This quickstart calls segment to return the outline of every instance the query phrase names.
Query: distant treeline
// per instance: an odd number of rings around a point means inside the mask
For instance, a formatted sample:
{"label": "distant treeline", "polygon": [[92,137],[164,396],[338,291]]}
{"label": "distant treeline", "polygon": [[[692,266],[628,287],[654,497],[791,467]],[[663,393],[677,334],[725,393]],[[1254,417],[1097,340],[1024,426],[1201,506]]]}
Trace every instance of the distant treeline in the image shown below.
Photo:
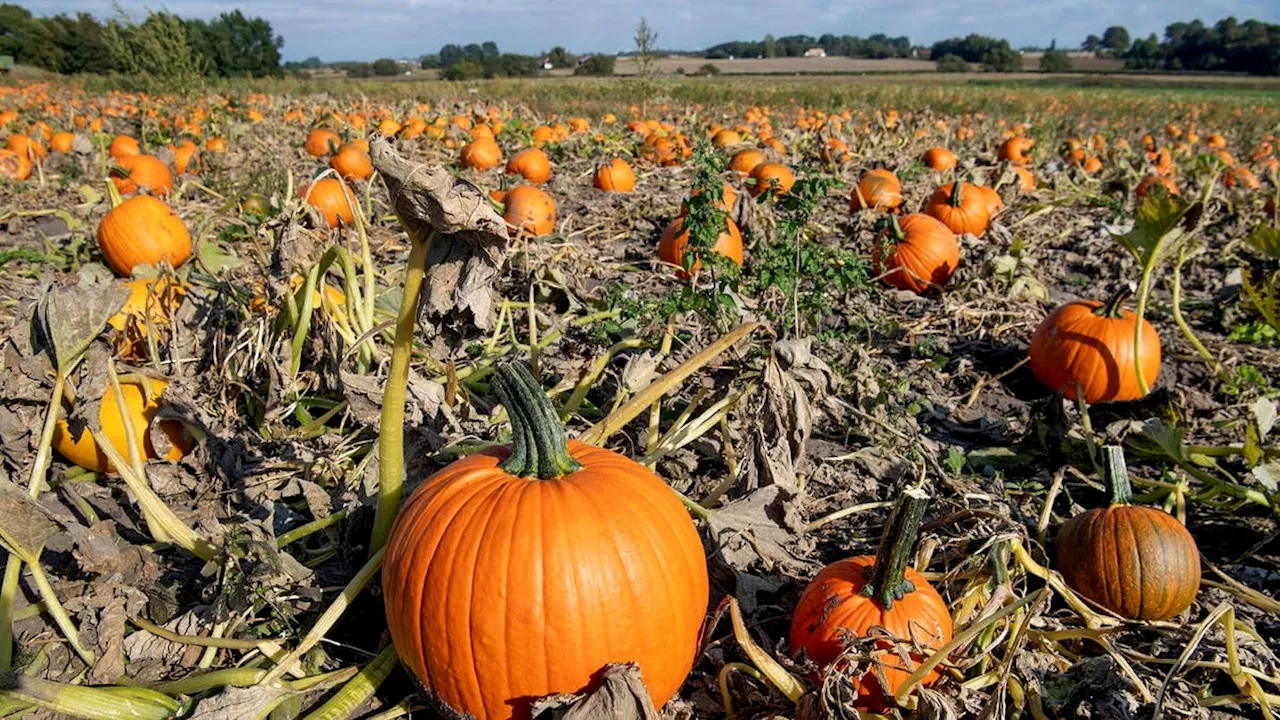
{"label": "distant treeline", "polygon": [[866,38],[848,35],[839,36],[831,34],[825,34],[817,38],[806,35],[795,35],[778,38],[768,35],[760,42],[740,41],[727,42],[706,49],[703,53],[706,58],[714,59],[758,57],[768,58],[781,57],[802,57],[810,49],[821,48],[826,55],[876,59],[889,58],[902,58],[911,56],[912,45],[907,37],[889,37],[883,34],[876,34]]}
{"label": "distant treeline", "polygon": [[211,77],[261,77],[281,74],[280,50],[284,42],[265,19],[247,17],[239,10],[221,14],[213,20],[184,19],[167,12],[152,12],[140,23],[122,14],[102,22],[89,13],[38,18],[19,4],[0,3],[0,55],[13,55],[17,62],[64,74],[91,73],[148,74],[166,76],[175,73]]}
{"label": "distant treeline", "polygon": [[1175,23],[1166,27],[1163,40],[1158,39],[1154,33],[1147,38],[1136,40],[1123,54],[1127,67],[1135,69],[1161,69],[1179,71],[1205,71],[1236,72],[1260,75],[1280,75],[1280,25],[1250,19],[1242,23],[1229,16],[1210,27],[1199,20]]}

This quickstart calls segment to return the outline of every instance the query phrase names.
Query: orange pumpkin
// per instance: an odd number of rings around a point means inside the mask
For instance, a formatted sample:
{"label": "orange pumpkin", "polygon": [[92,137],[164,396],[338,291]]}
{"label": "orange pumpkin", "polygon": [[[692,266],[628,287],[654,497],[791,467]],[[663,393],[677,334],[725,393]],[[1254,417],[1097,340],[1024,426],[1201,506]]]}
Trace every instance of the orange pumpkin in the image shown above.
{"label": "orange pumpkin", "polygon": [[69,132],[61,132],[54,135],[50,141],[50,147],[52,151],[65,155],[72,153],[75,136]]}
{"label": "orange pumpkin", "polygon": [[305,152],[314,157],[325,157],[337,152],[342,142],[337,132],[324,128],[313,128],[309,132],[304,145]]}
{"label": "orange pumpkin", "polygon": [[755,168],[767,160],[763,151],[752,148],[739,151],[731,158],[729,167],[743,177],[748,177]]}
{"label": "orange pumpkin", "polygon": [[185,174],[191,167],[192,162],[196,157],[199,151],[199,147],[193,142],[189,140],[185,140],[180,144],[172,147],[174,158],[174,169],[179,174]]}
{"label": "orange pumpkin", "polygon": [[166,263],[176,268],[189,260],[193,250],[191,236],[181,218],[163,201],[148,195],[138,195],[125,201],[107,213],[99,223],[97,235],[100,249],[107,263],[118,276],[129,277],[136,266]]}
{"label": "orange pumpkin", "polygon": [[149,348],[149,336],[158,335],[165,330],[173,314],[181,304],[187,292],[187,287],[179,281],[163,275],[158,277],[138,279],[124,283],[131,293],[119,312],[108,320],[108,324],[115,330],[115,345],[121,357],[133,360],[146,360]]}
{"label": "orange pumpkin", "polygon": [[1057,535],[1057,566],[1068,586],[1085,597],[1125,618],[1150,621],[1170,619],[1184,612],[1195,600],[1200,583],[1201,568],[1198,549],[1193,537],[1176,518],[1157,508],[1132,505],[1132,494],[1120,446],[1103,447],[1104,467],[1111,500],[1109,507],[1091,509],[1066,521]]}
{"label": "orange pumpkin", "polygon": [[749,193],[754,197],[768,191],[774,194],[784,194],[790,191],[796,181],[794,175],[788,167],[780,163],[765,162],[757,165],[751,172],[750,176],[755,182],[749,186]]}
{"label": "orange pumpkin", "polygon": [[1036,181],[1032,172],[1027,167],[1016,165],[1009,165],[1012,171],[1018,179],[1018,186],[1020,190],[1027,192],[1032,191],[1036,189]]}
{"label": "orange pumpkin", "polygon": [[205,144],[206,150],[213,153],[225,153],[228,148],[227,141],[221,137],[215,137],[207,140]]}
{"label": "orange pumpkin", "polygon": [[[914,648],[940,648],[952,639],[953,623],[944,601],[923,576],[907,565],[928,497],[922,491],[905,490],[884,530],[877,556],[854,556],[827,566],[810,582],[798,603],[791,624],[789,644],[794,653],[802,652],[824,670],[845,653],[847,637],[861,638],[883,630],[899,642],[887,639],[876,641],[875,663],[889,686],[887,694],[874,668],[851,680],[857,691],[856,707],[881,712],[892,706],[889,699],[926,657]],[[926,675],[920,684],[930,686],[940,677],[936,669]],[[909,664],[902,655],[910,656]]]}
{"label": "orange pumpkin", "polygon": [[945,147],[933,147],[926,151],[922,157],[922,161],[925,165],[934,170],[940,172],[952,169],[957,166],[958,160],[956,155]]}
{"label": "orange pumpkin", "polygon": [[349,225],[355,223],[354,207],[356,200],[344,181],[330,177],[316,181],[304,187],[299,191],[299,197],[305,198],[308,204],[317,210],[329,227],[337,227],[341,224]]}
{"label": "orange pumpkin", "polygon": [[14,182],[24,181],[29,177],[33,169],[32,164],[26,156],[7,149],[0,149],[0,176]]}
{"label": "orange pumpkin", "polygon": [[[152,394],[146,395],[141,381],[121,382],[121,391],[140,457],[145,460],[158,458],[159,454],[153,443],[150,428],[162,406],[161,395],[169,383],[165,380],[149,379]],[[73,432],[66,419],[59,418],[53,433],[52,446],[60,455],[77,466],[98,473],[112,472],[114,468],[87,428],[77,428],[78,434]],[[130,458],[125,425],[114,393],[109,386],[101,400],[99,419],[104,437],[126,459]],[[159,420],[159,428],[171,445],[164,458],[174,461],[180,460],[194,445],[193,441],[186,433],[181,423],[175,420]]]}
{"label": "orange pumpkin", "polygon": [[1180,195],[1180,192],[1173,180],[1165,176],[1153,175],[1148,175],[1141,180],[1134,190],[1135,201],[1140,204],[1145,196],[1152,188],[1158,184],[1164,187],[1167,192],[1171,195]]}
{"label": "orange pumpkin", "polygon": [[655,704],[661,707],[682,685],[696,654],[710,587],[699,533],[669,487],[650,470],[613,451],[566,439],[553,407],[523,364],[504,364],[494,376],[494,387],[513,424],[513,444],[468,455],[430,477],[402,508],[387,543],[382,573],[387,622],[398,655],[432,697],[456,715],[488,720],[529,717],[532,701],[547,694],[587,692],[597,685],[601,670],[610,663],[635,662]]}
{"label": "orange pumpkin", "polygon": [[131,136],[121,135],[117,135],[112,140],[108,149],[108,154],[114,160],[118,161],[125,157],[140,155],[142,151],[137,140]]}
{"label": "orange pumpkin", "polygon": [[593,178],[593,184],[596,188],[608,192],[630,193],[634,190],[636,179],[631,166],[624,159],[616,158],[607,164],[602,164],[597,168]]}
{"label": "orange pumpkin", "polygon": [[352,144],[343,146],[338,152],[330,158],[330,165],[344,180],[351,181],[356,179],[365,180],[372,176],[373,170],[369,153]]}
{"label": "orange pumpkin", "polygon": [[504,219],[511,228],[524,231],[536,236],[542,236],[550,233],[554,230],[556,217],[556,208],[554,200],[546,193],[538,188],[528,185],[520,185],[510,190],[504,200]]}
{"label": "orange pumpkin", "polygon": [[1036,142],[1031,138],[1020,136],[1015,136],[1005,141],[1000,147],[998,153],[998,159],[1010,162],[1016,165],[1028,165],[1031,159],[1029,153]]}
{"label": "orange pumpkin", "polygon": [[712,138],[712,143],[718,147],[731,147],[741,143],[742,139],[738,132],[728,129],[721,129],[714,134]]}
{"label": "orange pumpkin", "polygon": [[487,137],[480,137],[465,145],[461,151],[461,160],[464,166],[477,170],[484,171],[498,166],[502,160],[502,152],[496,141]]}
{"label": "orange pumpkin", "polygon": [[34,164],[38,163],[47,157],[48,151],[38,140],[23,134],[14,134],[9,137],[6,145],[7,149],[25,157]]}
{"label": "orange pumpkin", "polygon": [[940,221],[928,215],[913,213],[899,219],[893,215],[878,235],[873,252],[874,271],[888,284],[897,288],[921,293],[944,286],[959,265],[959,248],[955,235]]}
{"label": "orange pumpkin", "polygon": [[[687,279],[699,272],[702,267],[701,257],[694,258],[689,266],[685,267],[685,250],[689,242],[690,234],[684,227],[685,215],[680,215],[667,226],[662,234],[658,250],[659,258],[664,262],[681,268],[678,275]],[[743,247],[741,233],[732,219],[725,217],[726,229],[719,233],[712,251],[731,260],[741,268],[743,260]]]}
{"label": "orange pumpkin", "polygon": [[167,165],[156,157],[149,155],[136,155],[121,157],[110,170],[111,180],[122,195],[128,195],[144,190],[157,195],[167,195],[173,191],[173,177]]}
{"label": "orange pumpkin", "polygon": [[969,233],[975,236],[980,236],[985,232],[989,218],[987,202],[981,195],[976,186],[959,181],[944,185],[934,192],[926,203],[922,212],[940,221],[955,234]]}
{"label": "orange pumpkin", "polygon": [[[1136,315],[1121,306],[1132,290],[1126,288],[1106,303],[1095,301],[1078,301],[1059,306],[1038,326],[1029,345],[1029,364],[1034,375],[1048,389],[1075,401],[1081,396],[1090,404],[1136,400],[1144,396],[1138,382],[1134,354]],[[1149,387],[1154,385],[1160,370],[1161,358],[1161,341],[1153,325],[1144,318],[1142,329],[1141,358],[1144,378]]]}
{"label": "orange pumpkin", "polygon": [[507,175],[522,175],[526,181],[536,184],[543,184],[549,181],[552,173],[550,161],[545,152],[537,148],[527,148],[514,154],[509,161],[505,169]]}
{"label": "orange pumpkin", "polygon": [[903,201],[901,182],[893,172],[886,169],[874,169],[863,173],[859,181],[852,191],[850,203],[851,212],[857,212],[863,209],[885,210],[891,212],[899,208]]}

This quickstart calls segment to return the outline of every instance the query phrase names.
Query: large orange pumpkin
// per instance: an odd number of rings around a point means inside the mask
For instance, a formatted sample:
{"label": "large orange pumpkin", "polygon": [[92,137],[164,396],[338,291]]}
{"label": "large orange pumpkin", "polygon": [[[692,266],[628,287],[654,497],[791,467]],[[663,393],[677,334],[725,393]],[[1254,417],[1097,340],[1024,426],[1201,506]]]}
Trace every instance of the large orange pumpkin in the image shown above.
{"label": "large orange pumpkin", "polygon": [[988,208],[985,200],[979,193],[976,186],[958,181],[941,186],[935,191],[926,203],[922,212],[940,221],[956,234],[970,233],[975,236],[981,236],[985,232],[989,218]]}
{"label": "large orange pumpkin", "polygon": [[330,166],[345,180],[350,181],[355,179],[366,180],[372,175],[373,169],[368,152],[352,144],[346,144],[335,155],[330,158]]}
{"label": "large orange pumpkin", "polygon": [[[824,671],[846,651],[845,637],[861,638],[880,628],[899,641],[911,660],[908,665],[889,639],[877,641],[875,659],[891,691],[886,694],[874,669],[850,679],[858,691],[857,707],[880,712],[890,706],[888,696],[895,694],[925,656],[911,650],[916,647],[938,649],[952,639],[953,623],[945,602],[926,579],[907,565],[928,497],[920,490],[905,490],[884,530],[877,556],[854,556],[826,566],[806,587],[793,616],[788,643],[795,654],[801,651]],[[940,677],[936,670],[926,674],[921,685],[931,685]]]}
{"label": "large orange pumpkin", "polygon": [[673,492],[653,472],[610,450],[566,440],[553,407],[524,365],[505,364],[496,372],[494,386],[512,421],[513,444],[472,454],[435,474],[408,500],[396,521],[387,544],[382,573],[387,622],[398,655],[434,699],[458,714],[488,720],[530,717],[530,703],[546,694],[591,691],[606,664],[635,662],[655,704],[661,706],[676,693],[693,665],[708,598],[708,579],[700,536]]}
{"label": "large orange pumpkin", "polygon": [[135,155],[120,158],[110,170],[111,180],[122,195],[129,195],[142,190],[158,195],[167,195],[173,191],[173,176],[167,165],[156,157],[149,155]]}
{"label": "large orange pumpkin", "polygon": [[601,165],[597,168],[593,178],[593,183],[596,188],[608,192],[630,193],[634,190],[636,179],[631,166],[624,160],[620,158],[614,158],[610,163]]}
{"label": "large orange pumpkin", "polygon": [[[169,382],[158,379],[149,379],[153,395],[146,396],[141,381],[121,382],[121,391],[140,455],[144,460],[160,457],[151,438],[150,428],[162,406],[160,395]],[[101,473],[113,471],[113,467],[87,428],[76,428],[82,432],[75,434],[65,419],[59,417],[52,438],[52,447],[67,460],[87,470]],[[103,433],[112,446],[126,459],[130,458],[125,427],[114,393],[109,387],[101,400],[99,419]],[[193,446],[193,440],[186,435],[181,423],[175,420],[160,420],[159,428],[169,440],[170,447],[164,458],[179,461]]]}
{"label": "large orange pumpkin", "polygon": [[1132,505],[1131,490],[1120,446],[1106,446],[1103,452],[1107,483],[1111,493],[1110,507],[1091,509],[1066,521],[1057,535],[1057,563],[1065,581],[1076,592],[1123,617],[1135,620],[1164,620],[1177,616],[1190,607],[1198,592],[1201,570],[1197,545],[1188,530],[1171,515],[1157,508]]}
{"label": "large orange pumpkin", "polygon": [[542,236],[550,233],[554,230],[556,218],[556,205],[550,195],[536,187],[528,185],[520,185],[510,190],[504,198],[504,219],[511,228],[522,230],[537,236]]}
{"label": "large orange pumpkin", "polygon": [[461,161],[467,167],[482,171],[496,167],[502,162],[502,152],[496,141],[488,137],[480,137],[465,145],[461,151]]}
{"label": "large orange pumpkin", "polygon": [[749,187],[749,191],[753,197],[768,191],[774,194],[784,194],[790,191],[795,182],[795,176],[788,167],[780,163],[764,162],[755,166],[749,175],[755,182]]}
{"label": "large orange pumpkin", "polygon": [[921,293],[944,286],[959,265],[959,247],[954,233],[938,220],[928,215],[913,213],[900,218],[891,217],[877,237],[873,253],[874,270],[890,286]]}
{"label": "large orange pumpkin", "polygon": [[118,276],[129,277],[137,265],[156,265],[165,261],[176,269],[188,260],[193,252],[191,236],[181,218],[163,201],[148,195],[138,195],[127,200],[107,213],[100,221],[97,234],[100,249],[107,263]]}
{"label": "large orange pumpkin", "polygon": [[355,223],[354,207],[356,200],[344,182],[338,178],[327,177],[305,186],[299,191],[299,196],[305,198],[308,203],[319,212],[328,226],[337,228],[340,223],[349,225]]}
{"label": "large orange pumpkin", "polygon": [[550,161],[545,152],[537,148],[527,148],[514,154],[509,161],[505,169],[506,175],[521,175],[526,181],[536,184],[542,184],[549,181],[552,173]]}
{"label": "large orange pumpkin", "polygon": [[[1135,367],[1134,343],[1137,317],[1134,313],[1121,307],[1131,292],[1127,287],[1105,304],[1097,301],[1078,301],[1059,306],[1038,326],[1029,345],[1029,363],[1034,374],[1047,388],[1075,401],[1083,392],[1083,399],[1090,404],[1134,400],[1142,398]],[[1153,325],[1144,318],[1141,344],[1143,375],[1149,387],[1155,384],[1161,364],[1161,342]]]}
{"label": "large orange pumpkin", "polygon": [[[690,232],[684,228],[685,215],[680,215],[666,227],[661,237],[658,251],[659,259],[666,263],[682,268],[678,274],[686,279],[697,273],[702,267],[701,258],[696,258],[690,267],[684,268],[685,251],[690,239]],[[732,219],[725,217],[726,229],[719,234],[712,250],[732,261],[740,267],[743,262],[743,247],[741,233]]]}
{"label": "large orange pumpkin", "polygon": [[309,133],[304,144],[305,152],[314,157],[324,157],[335,153],[341,145],[341,140],[337,133],[331,130],[323,128],[313,128]]}
{"label": "large orange pumpkin", "polygon": [[901,183],[894,173],[886,169],[875,169],[864,172],[851,194],[850,208],[852,212],[868,209],[895,211],[903,202]]}

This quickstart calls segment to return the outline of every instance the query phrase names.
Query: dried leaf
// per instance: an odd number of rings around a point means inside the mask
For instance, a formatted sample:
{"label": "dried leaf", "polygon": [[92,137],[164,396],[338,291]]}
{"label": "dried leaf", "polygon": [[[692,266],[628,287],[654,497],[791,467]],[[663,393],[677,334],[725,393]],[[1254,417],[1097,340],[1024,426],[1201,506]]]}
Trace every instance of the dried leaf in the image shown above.
{"label": "dried leaf", "polygon": [[1260,439],[1265,438],[1274,426],[1277,418],[1277,410],[1278,404],[1276,400],[1260,396],[1251,404],[1250,408],[1254,416]]}
{"label": "dried leaf", "polygon": [[[411,368],[408,383],[405,421],[407,425],[437,424],[441,418],[452,414],[446,404],[444,387],[425,378]],[[359,422],[375,427],[380,421],[384,382],[381,378],[341,371],[340,375],[344,394],[349,403],[350,411]]]}
{"label": "dried leaf", "polygon": [[242,688],[228,687],[218,694],[200,701],[190,716],[191,720],[255,720],[267,716],[291,691],[277,684],[265,685],[260,684]]}
{"label": "dried leaf", "polygon": [[535,701],[531,709],[531,716],[540,720],[659,720],[660,716],[654,707],[646,687],[643,683],[638,664],[610,664],[602,674],[600,687],[583,695],[554,695]]}
{"label": "dried leaf", "polygon": [[454,323],[469,315],[475,326],[483,329],[491,327],[494,303],[493,288],[507,252],[509,239],[505,222],[497,213],[481,189],[469,182],[455,177],[442,165],[416,163],[400,155],[385,137],[375,133],[370,141],[372,162],[386,184],[394,211],[413,242],[425,242],[434,234],[429,255],[424,301],[420,309],[419,320],[422,324]]}
{"label": "dried leaf", "polygon": [[0,479],[0,541],[6,548],[20,556],[23,561],[33,564],[37,561],[47,542],[60,529],[57,524],[30,496],[26,489],[7,479]]}
{"label": "dried leaf", "polygon": [[58,288],[50,286],[41,300],[36,316],[40,332],[47,341],[55,367],[68,370],[72,361],[87,349],[92,340],[102,331],[108,320],[121,309],[129,296],[129,291],[123,285],[113,284],[84,284]]}
{"label": "dried leaf", "polygon": [[754,489],[765,486],[779,485],[794,495],[799,490],[798,475],[799,465],[805,457],[805,450],[812,431],[814,413],[807,394],[792,376],[781,369],[776,350],[766,361],[760,402],[749,423],[750,431],[743,465],[747,489]]}
{"label": "dried leaf", "polygon": [[746,571],[758,562],[771,571],[799,570],[803,565],[790,549],[797,546],[800,531],[804,524],[803,515],[792,494],[779,485],[770,485],[759,489],[747,496],[714,511],[708,522],[711,537],[718,546],[725,561],[737,571]]}
{"label": "dried leaf", "polygon": [[1251,472],[1254,479],[1269,492],[1275,493],[1280,486],[1280,461],[1273,461],[1254,468]]}

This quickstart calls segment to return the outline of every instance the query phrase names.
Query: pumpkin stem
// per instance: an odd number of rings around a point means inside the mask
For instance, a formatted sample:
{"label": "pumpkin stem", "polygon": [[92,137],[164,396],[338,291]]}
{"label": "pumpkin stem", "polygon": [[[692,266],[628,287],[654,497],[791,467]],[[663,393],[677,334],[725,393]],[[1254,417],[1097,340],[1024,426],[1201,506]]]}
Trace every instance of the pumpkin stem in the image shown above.
{"label": "pumpkin stem", "polygon": [[1110,502],[1111,506],[1122,505],[1129,505],[1132,501],[1132,490],[1130,481],[1128,477],[1126,464],[1122,447],[1115,445],[1107,445],[1102,448],[1104,473],[1105,482],[1110,494]]}
{"label": "pumpkin stem", "polygon": [[109,177],[106,182],[106,187],[111,209],[118,207],[123,201],[121,193],[113,181]]}
{"label": "pumpkin stem", "polygon": [[949,202],[953,208],[958,208],[962,206],[962,187],[964,183],[963,180],[957,179],[953,184]]}
{"label": "pumpkin stem", "polygon": [[528,366],[521,362],[500,363],[494,376],[493,387],[502,405],[506,408],[511,421],[513,433],[511,455],[500,465],[504,471],[516,477],[532,477],[549,480],[577,471],[582,467],[569,453],[564,428],[545,392],[533,376]]}
{"label": "pumpkin stem", "polygon": [[892,238],[893,244],[897,244],[902,242],[907,238],[900,224],[897,215],[890,213],[886,219],[885,224],[885,228],[889,233]]}
{"label": "pumpkin stem", "polygon": [[919,527],[930,497],[922,488],[908,488],[901,494],[884,529],[869,581],[862,589],[862,594],[877,601],[887,610],[892,609],[894,602],[915,591],[915,586],[904,577],[917,539]]}
{"label": "pumpkin stem", "polygon": [[1122,287],[1105,303],[1094,311],[1096,315],[1113,319],[1120,319],[1123,317],[1122,312],[1122,307],[1125,301],[1134,294],[1135,288],[1132,283],[1127,283]]}

